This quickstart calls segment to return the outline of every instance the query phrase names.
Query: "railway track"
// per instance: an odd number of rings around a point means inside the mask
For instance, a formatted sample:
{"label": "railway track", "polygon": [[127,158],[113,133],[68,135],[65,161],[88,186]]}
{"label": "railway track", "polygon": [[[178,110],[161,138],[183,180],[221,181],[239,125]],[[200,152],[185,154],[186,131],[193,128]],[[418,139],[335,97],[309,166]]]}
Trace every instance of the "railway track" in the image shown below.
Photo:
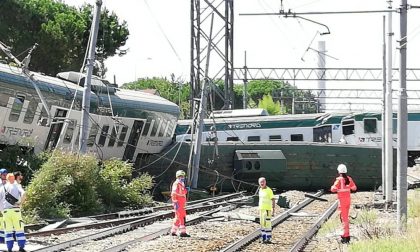
{"label": "railway track", "polygon": [[[262,244],[257,241],[260,236],[260,230],[256,229],[245,236],[229,244],[219,251],[225,252],[239,251],[300,251],[316,232],[324,221],[330,217],[337,207],[337,202],[332,200],[325,202],[317,201],[313,198],[307,198],[302,202],[272,219],[273,233],[273,244]],[[296,214],[303,210],[311,213],[309,214]],[[315,196],[320,197],[323,192],[319,192]]]}
{"label": "railway track", "polygon": [[[64,234],[70,232],[87,229],[94,229],[105,228],[123,224],[128,223],[135,221],[140,220],[146,217],[151,217],[155,215],[155,213],[162,211],[171,211],[173,207],[172,204],[165,204],[167,205],[155,207],[129,211],[122,211],[114,213],[99,215],[84,217],[84,219],[89,219],[95,222],[92,223],[82,224],[77,226],[73,226],[58,228],[50,230],[30,232],[29,231],[26,235],[28,238],[41,236],[54,235]],[[234,193],[232,194],[224,195],[211,198],[207,199],[198,200],[189,202],[187,207],[187,211],[194,212],[195,207],[227,200],[240,196],[243,193]]]}
{"label": "railway track", "polygon": [[[170,225],[170,221],[162,221],[173,217],[173,210],[162,210],[160,211],[145,215],[140,218],[133,221],[102,230],[97,230],[96,232],[56,244],[54,244],[34,251],[61,251],[70,248],[74,251],[86,250],[86,248],[80,250],[75,246],[86,243],[93,240],[101,240],[113,236],[131,231],[143,227],[151,225],[156,225],[147,232],[142,231],[143,235],[139,236],[144,240],[152,239],[169,232]],[[224,210],[232,209],[243,203],[241,201],[245,199],[239,192],[235,194],[232,194],[218,197],[196,203],[187,207],[188,214],[205,211],[194,218],[188,221],[188,223],[196,223],[200,221],[206,220],[206,218],[215,212]],[[132,241],[125,244],[118,244],[123,247],[139,241]],[[120,251],[118,247],[113,251]],[[41,235],[47,235],[44,231]]]}

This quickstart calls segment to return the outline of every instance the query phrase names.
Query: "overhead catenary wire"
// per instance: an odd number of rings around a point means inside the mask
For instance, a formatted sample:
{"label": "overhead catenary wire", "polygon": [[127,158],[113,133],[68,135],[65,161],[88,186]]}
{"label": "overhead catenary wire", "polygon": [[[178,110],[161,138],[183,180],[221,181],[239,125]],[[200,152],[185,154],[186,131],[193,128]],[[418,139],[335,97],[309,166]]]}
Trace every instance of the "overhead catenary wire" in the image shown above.
{"label": "overhead catenary wire", "polygon": [[180,63],[182,63],[182,60],[174,46],[167,35],[166,34],[159,22],[155,16],[152,10],[147,1],[148,0],[144,0],[144,2],[146,6],[152,15],[152,17],[156,23],[160,31],[170,46],[173,52],[177,58]]}
{"label": "overhead catenary wire", "polygon": [[[148,152],[148,150],[143,149],[137,146],[132,145],[124,141],[123,146],[129,146],[133,147],[137,150],[145,151],[144,152],[145,154],[149,154],[155,156],[160,157],[165,160],[171,162],[171,164],[176,164],[183,167],[188,167],[188,165],[175,160],[175,156],[174,158],[169,158],[165,156],[163,156],[158,153],[152,153]],[[218,173],[218,177],[219,176],[225,179],[237,182],[239,182],[242,184],[252,186],[259,186],[256,184],[237,179],[235,179],[232,174],[232,176],[225,175]],[[208,174],[212,174],[216,171],[215,170],[207,167],[207,166],[200,165],[200,172]],[[102,131],[102,127],[98,124],[97,123],[99,131]],[[107,137],[111,137],[111,135],[107,133],[108,134],[103,134]],[[90,115],[90,120],[93,120],[96,124],[97,122],[93,119]]]}
{"label": "overhead catenary wire", "polygon": [[380,13],[397,12],[397,10],[392,10],[386,9],[388,10],[376,10],[356,11],[333,11],[327,12],[329,11],[303,12],[291,12],[291,9],[287,12],[267,13],[242,13],[238,15],[242,16],[261,16],[272,15],[290,17],[308,15],[324,15],[345,14],[365,14]]}

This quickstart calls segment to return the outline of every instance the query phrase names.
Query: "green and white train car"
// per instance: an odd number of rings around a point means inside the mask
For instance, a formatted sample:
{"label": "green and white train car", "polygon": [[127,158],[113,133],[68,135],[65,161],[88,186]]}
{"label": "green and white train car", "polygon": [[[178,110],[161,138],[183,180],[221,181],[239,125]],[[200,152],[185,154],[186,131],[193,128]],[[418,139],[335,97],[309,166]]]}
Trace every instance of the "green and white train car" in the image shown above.
{"label": "green and white train car", "polygon": [[[342,143],[353,145],[375,146],[381,149],[382,143],[382,117],[381,113],[355,113],[347,116],[342,119]],[[409,166],[415,165],[414,160],[420,156],[420,112],[410,111],[408,114],[407,130],[408,140],[407,138],[408,160]],[[394,112],[393,119],[393,145],[395,149],[397,146],[397,114]]]}
{"label": "green and white train car", "polygon": [[[330,143],[339,142],[342,135],[341,130],[341,119],[348,114],[341,114],[337,113],[333,114],[327,113],[268,116],[259,109],[253,109],[249,110],[232,110],[229,117],[216,117],[204,120],[203,141],[214,141],[217,139],[218,143],[225,142],[268,142],[281,141],[300,142],[325,142]],[[177,141],[190,141],[192,124],[192,120],[180,120],[175,133]],[[247,114],[243,111],[249,111]]]}
{"label": "green and white train car", "polygon": [[[370,112],[360,113],[349,112],[345,113],[331,113],[286,115],[268,116],[259,109],[252,109],[250,110],[235,110],[224,112],[222,116],[204,120],[205,125],[203,135],[203,142],[213,142],[217,139],[217,143],[232,142],[246,143],[253,142],[272,142],[276,141],[295,142],[309,142],[336,143],[360,146],[369,146],[381,148],[382,140],[382,128],[381,113]],[[420,112],[409,112],[408,117],[408,146],[409,166],[413,165],[416,158],[420,156]],[[177,141],[190,141],[191,137],[189,129],[192,127],[192,120],[180,120],[175,132]],[[397,115],[394,113],[393,124],[393,135],[394,147],[396,148]]]}
{"label": "green and white train car", "polygon": [[[59,148],[67,150],[77,150],[78,148],[84,77],[75,72],[59,73],[57,78],[47,76],[37,73],[32,73],[41,92],[47,102],[47,109],[42,105],[41,100],[27,76],[22,73],[21,69],[0,63],[0,146],[19,144],[32,149],[37,153],[44,150],[55,148]],[[95,153],[101,158],[116,157],[134,161],[139,153],[159,153],[171,142],[179,114],[179,106],[161,97],[154,95],[136,91],[122,90],[96,77],[92,82],[90,109],[88,151]],[[51,118],[47,119],[49,113]]]}

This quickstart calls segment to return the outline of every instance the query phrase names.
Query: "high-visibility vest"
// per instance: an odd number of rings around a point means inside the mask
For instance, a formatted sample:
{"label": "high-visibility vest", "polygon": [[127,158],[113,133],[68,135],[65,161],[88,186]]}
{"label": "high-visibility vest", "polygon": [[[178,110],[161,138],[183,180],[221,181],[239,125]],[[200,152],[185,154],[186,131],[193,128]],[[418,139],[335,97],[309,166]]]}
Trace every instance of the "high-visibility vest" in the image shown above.
{"label": "high-visibility vest", "polygon": [[172,186],[171,195],[172,202],[177,202],[180,204],[184,203],[186,202],[186,198],[187,190],[184,183],[178,180],[176,180],[173,184]]}
{"label": "high-visibility vest", "polygon": [[272,204],[272,200],[274,197],[273,191],[267,185],[265,189],[261,188],[259,190],[259,209],[266,210],[273,210],[272,208],[273,202]]}
{"label": "high-visibility vest", "polygon": [[336,178],[335,182],[331,187],[331,192],[337,192],[337,195],[339,199],[344,198],[350,198],[350,195],[351,191],[356,191],[357,189],[357,187],[353,180],[350,176],[347,176],[347,179],[348,177],[350,183],[347,186],[345,183],[346,179],[343,177],[340,176]]}

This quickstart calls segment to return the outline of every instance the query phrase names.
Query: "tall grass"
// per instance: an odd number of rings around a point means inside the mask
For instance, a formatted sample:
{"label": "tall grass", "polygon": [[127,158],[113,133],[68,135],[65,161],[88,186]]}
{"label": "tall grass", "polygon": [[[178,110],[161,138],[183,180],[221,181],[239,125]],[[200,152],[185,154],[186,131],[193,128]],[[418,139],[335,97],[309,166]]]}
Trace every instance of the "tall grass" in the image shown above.
{"label": "tall grass", "polygon": [[408,229],[406,235],[401,235],[395,234],[391,236],[386,236],[379,238],[363,240],[352,243],[349,248],[349,251],[354,252],[407,252],[420,251],[420,230],[417,228],[420,224],[420,220],[417,219],[410,224]]}
{"label": "tall grass", "polygon": [[403,234],[396,232],[397,229],[394,223],[387,225],[378,221],[373,218],[373,214],[369,213],[361,214],[361,218],[357,222],[361,226],[364,233],[368,239],[362,239],[353,243],[349,247],[349,251],[356,252],[392,252],[396,251],[401,252],[405,252],[420,251],[420,229],[418,228],[420,225],[420,201],[418,200],[420,197],[420,190],[410,192],[408,202],[408,220],[407,231]]}

